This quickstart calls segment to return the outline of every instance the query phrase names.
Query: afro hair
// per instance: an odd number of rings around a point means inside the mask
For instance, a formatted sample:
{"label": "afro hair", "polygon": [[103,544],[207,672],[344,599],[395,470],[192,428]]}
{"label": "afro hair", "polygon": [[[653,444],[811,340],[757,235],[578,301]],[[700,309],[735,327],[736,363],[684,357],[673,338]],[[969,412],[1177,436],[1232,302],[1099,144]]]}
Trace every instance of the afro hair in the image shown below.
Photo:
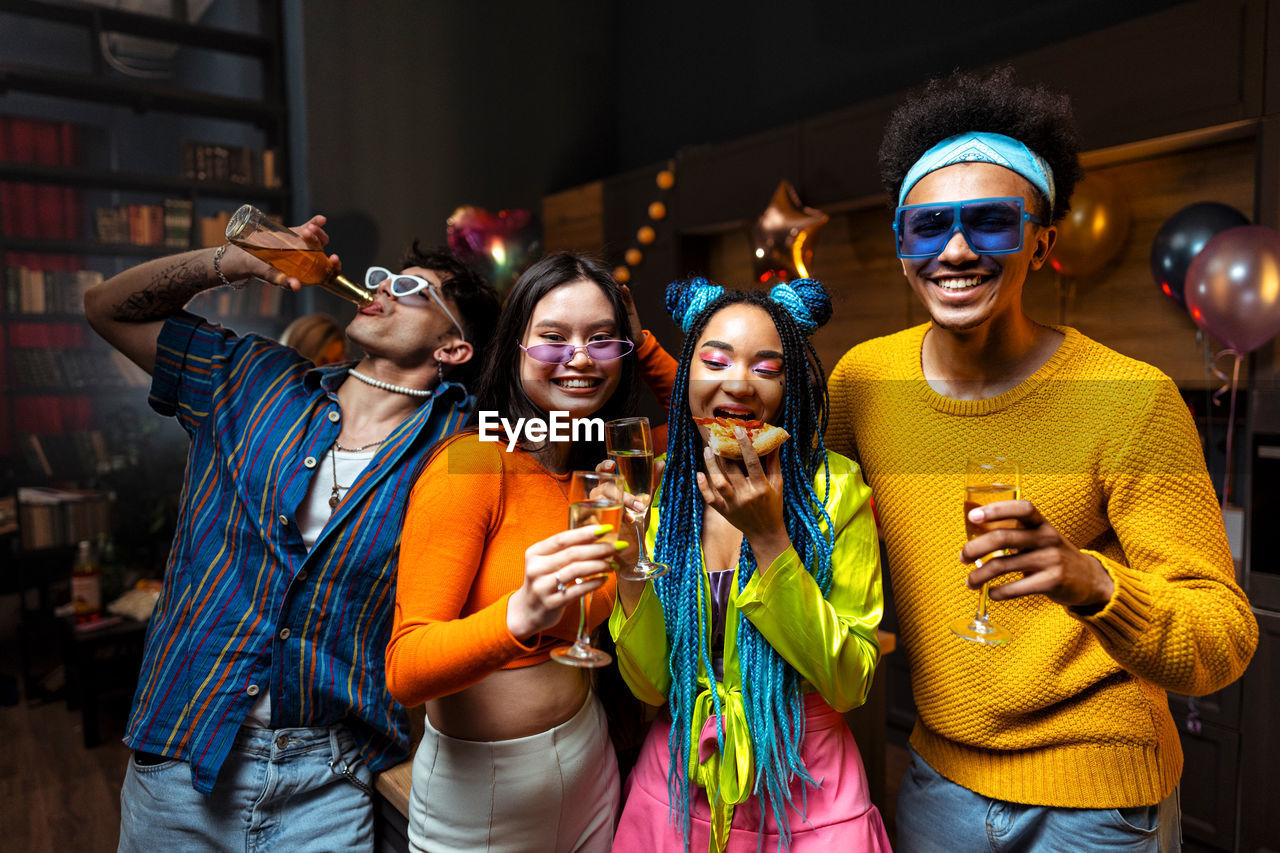
{"label": "afro hair", "polygon": [[[1056,223],[1068,212],[1075,183],[1084,175],[1078,160],[1079,140],[1069,98],[1042,87],[1017,86],[1013,68],[1004,66],[985,77],[978,73],[956,73],[946,78],[932,80],[921,93],[899,106],[889,118],[879,151],[879,164],[882,183],[890,196],[890,207],[896,207],[900,187],[908,171],[925,152],[944,139],[966,132],[995,132],[1019,140],[1047,161],[1052,170],[1057,197],[1049,220]],[[1047,199],[1040,197],[1041,209],[1047,207]]]}

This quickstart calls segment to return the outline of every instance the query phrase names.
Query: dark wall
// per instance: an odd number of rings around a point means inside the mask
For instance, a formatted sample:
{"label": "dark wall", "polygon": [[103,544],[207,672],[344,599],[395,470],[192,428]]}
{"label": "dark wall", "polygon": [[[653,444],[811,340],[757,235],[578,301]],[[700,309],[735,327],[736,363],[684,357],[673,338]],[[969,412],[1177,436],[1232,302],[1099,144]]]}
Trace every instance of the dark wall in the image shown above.
{"label": "dark wall", "polygon": [[583,0],[556,3],[552,13],[542,4],[505,1],[480,3],[307,0],[304,29],[310,202],[313,209],[337,218],[330,230],[347,266],[395,262],[403,246],[415,237],[442,244],[446,218],[461,203],[494,209],[522,207],[537,211],[546,191],[595,179],[614,170],[613,67],[609,35],[612,31],[612,4]]}
{"label": "dark wall", "polygon": [[650,0],[644,3],[617,3],[619,168],[622,172],[671,157],[686,146],[724,142],[902,90],[958,68],[974,68],[1178,4],[1178,0],[1041,0],[984,0],[980,3],[928,0],[835,3],[824,0],[692,4],[678,0]]}
{"label": "dark wall", "polygon": [[1175,0],[1055,0],[988,0],[978,5],[926,0],[908,3],[761,2],[695,4],[667,0],[633,3],[588,0],[535,4],[507,0],[470,4],[307,0],[304,22],[308,182],[311,208],[331,214],[335,243],[350,268],[391,261],[412,236],[442,243],[445,219],[460,204],[534,209],[545,194],[666,159],[689,147],[730,140],[899,91],[958,66],[972,68],[1170,6]]}

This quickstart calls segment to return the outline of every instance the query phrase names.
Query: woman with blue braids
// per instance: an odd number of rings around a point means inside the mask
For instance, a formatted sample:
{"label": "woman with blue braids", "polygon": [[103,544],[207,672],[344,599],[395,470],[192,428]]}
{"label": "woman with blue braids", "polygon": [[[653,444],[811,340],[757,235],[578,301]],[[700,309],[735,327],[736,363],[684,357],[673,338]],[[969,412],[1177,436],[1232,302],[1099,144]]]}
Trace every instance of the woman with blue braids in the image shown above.
{"label": "woman with blue braids", "polygon": [[[727,291],[702,279],[670,285],[666,306],[686,333],[671,400],[666,468],[647,529],[653,553],[673,571],[648,583],[618,581],[618,602],[610,620],[622,675],[638,699],[667,708],[650,731],[631,779],[613,850],[628,853],[688,850],[889,851],[880,813],[869,802],[865,775],[856,745],[840,714],[864,702],[879,655],[875,634],[882,610],[877,536],[866,486],[855,463],[824,448],[827,405],[822,368],[807,338],[832,314],[829,296],[818,281],[803,279],[763,292]],[[785,428],[791,438],[761,460],[742,427],[734,427],[744,457],[739,461],[714,456],[695,417],[762,421]]]}

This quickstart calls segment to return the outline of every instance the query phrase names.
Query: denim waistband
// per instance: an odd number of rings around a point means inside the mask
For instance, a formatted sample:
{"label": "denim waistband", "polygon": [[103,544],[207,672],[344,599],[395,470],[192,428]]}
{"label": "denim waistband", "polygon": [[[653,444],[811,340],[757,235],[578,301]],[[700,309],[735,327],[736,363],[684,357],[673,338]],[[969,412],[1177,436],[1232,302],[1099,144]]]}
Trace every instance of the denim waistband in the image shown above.
{"label": "denim waistband", "polygon": [[350,744],[351,735],[342,724],[324,727],[303,727],[272,729],[265,729],[249,726],[241,726],[232,748],[236,751],[274,760],[305,754],[323,748],[328,748],[335,757],[342,754],[341,742]]}

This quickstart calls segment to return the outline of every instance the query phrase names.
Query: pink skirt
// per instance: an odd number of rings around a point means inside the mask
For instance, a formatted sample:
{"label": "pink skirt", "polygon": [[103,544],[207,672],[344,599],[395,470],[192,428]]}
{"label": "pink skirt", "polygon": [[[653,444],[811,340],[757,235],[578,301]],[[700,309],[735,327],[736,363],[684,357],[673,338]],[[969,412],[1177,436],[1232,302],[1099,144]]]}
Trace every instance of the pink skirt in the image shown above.
{"label": "pink skirt", "polygon": [[[843,718],[813,692],[804,696],[806,734],[801,749],[802,760],[819,787],[801,791],[805,783],[794,779],[790,790],[795,806],[807,803],[804,815],[788,809],[792,853],[892,853],[879,810],[870,802],[867,781],[857,745]],[[624,791],[624,806],[612,848],[613,853],[660,853],[684,850],[682,834],[668,819],[668,735],[671,720],[665,713],[651,728]],[[754,796],[734,808],[727,853],[752,853],[778,850],[779,834],[771,808],[767,811],[762,829],[760,801]],[[704,790],[692,791],[691,850],[700,853],[710,848],[710,810]]]}

